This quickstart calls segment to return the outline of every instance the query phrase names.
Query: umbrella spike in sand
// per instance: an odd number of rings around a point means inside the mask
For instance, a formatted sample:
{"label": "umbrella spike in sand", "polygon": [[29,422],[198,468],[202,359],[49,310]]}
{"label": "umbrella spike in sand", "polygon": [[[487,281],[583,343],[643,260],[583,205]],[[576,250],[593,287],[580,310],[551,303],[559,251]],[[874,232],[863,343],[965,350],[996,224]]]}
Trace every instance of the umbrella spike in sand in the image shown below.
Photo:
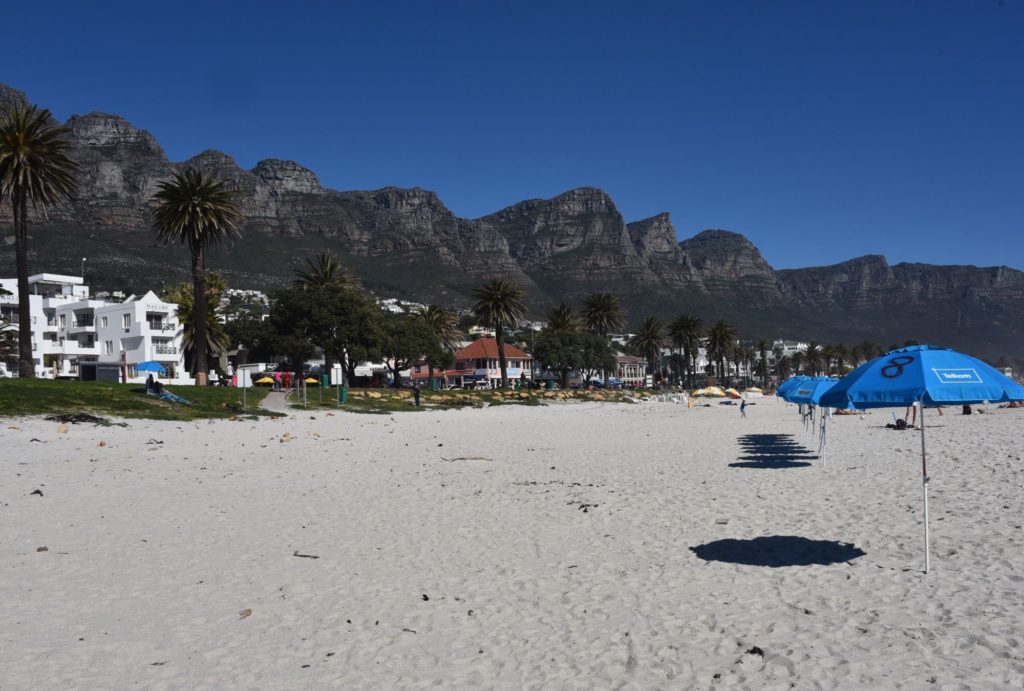
{"label": "umbrella spike in sand", "polygon": [[1024,400],[1024,389],[984,362],[950,349],[921,345],[895,350],[859,366],[821,396],[820,405],[834,407],[853,407],[858,409],[918,405],[920,414],[923,506],[924,510],[925,574],[930,570],[930,534],[928,504],[928,487],[930,480],[927,470],[926,442],[924,412],[926,406],[970,404]]}

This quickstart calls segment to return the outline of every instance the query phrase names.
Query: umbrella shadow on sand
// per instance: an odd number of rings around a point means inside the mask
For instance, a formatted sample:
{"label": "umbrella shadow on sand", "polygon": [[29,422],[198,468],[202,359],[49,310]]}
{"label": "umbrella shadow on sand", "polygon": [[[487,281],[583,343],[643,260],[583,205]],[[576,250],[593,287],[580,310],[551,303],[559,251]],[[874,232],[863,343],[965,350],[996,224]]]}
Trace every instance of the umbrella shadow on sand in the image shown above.
{"label": "umbrella shadow on sand", "polygon": [[797,536],[765,536],[751,539],[724,539],[689,548],[697,557],[706,561],[715,561],[754,566],[778,567],[793,566],[828,565],[847,562],[867,554],[852,544],[822,540],[812,540]]}
{"label": "umbrella shadow on sand", "polygon": [[740,468],[765,469],[779,469],[805,467],[812,465],[806,461],[818,458],[812,451],[796,441],[792,435],[774,434],[752,434],[741,437],[738,441],[747,455],[739,457],[739,462],[729,464],[729,467]]}

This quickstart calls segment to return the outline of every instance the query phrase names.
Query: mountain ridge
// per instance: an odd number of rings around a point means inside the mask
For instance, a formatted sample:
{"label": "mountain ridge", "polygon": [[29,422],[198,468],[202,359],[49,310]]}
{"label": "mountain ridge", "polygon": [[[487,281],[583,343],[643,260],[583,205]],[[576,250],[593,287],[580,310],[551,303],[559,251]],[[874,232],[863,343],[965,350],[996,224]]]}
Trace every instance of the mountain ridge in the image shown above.
{"label": "mountain ridge", "polygon": [[[604,290],[619,295],[633,324],[650,313],[667,318],[689,311],[708,321],[722,318],[735,324],[743,337],[786,337],[836,341],[878,341],[931,340],[990,356],[1024,357],[1024,272],[1008,267],[945,266],[907,262],[891,265],[882,255],[866,255],[823,267],[775,270],[747,237],[732,231],[709,228],[681,241],[667,211],[627,223],[609,193],[594,187],[573,188],[549,199],[527,199],[471,220],[454,214],[435,192],[418,187],[344,191],[324,187],[315,172],[294,161],[268,157],[247,171],[225,152],[209,148],[182,162],[172,162],[153,135],[115,114],[97,111],[69,117],[71,156],[80,164],[79,187],[74,202],[30,223],[32,270],[78,273],[82,257],[87,257],[87,279],[98,288],[151,287],[188,278],[183,250],[158,245],[150,228],[151,199],[159,183],[189,166],[217,174],[239,191],[244,240],[210,254],[209,267],[224,272],[233,286],[268,289],[282,284],[315,252],[336,253],[379,294],[467,307],[472,289],[488,278],[503,277],[522,284],[534,315],[560,300],[576,304],[587,294]],[[25,99],[24,93],[0,84],[0,103]],[[0,252],[0,272],[13,272],[13,252]],[[0,228],[9,225],[9,212],[0,207]]]}

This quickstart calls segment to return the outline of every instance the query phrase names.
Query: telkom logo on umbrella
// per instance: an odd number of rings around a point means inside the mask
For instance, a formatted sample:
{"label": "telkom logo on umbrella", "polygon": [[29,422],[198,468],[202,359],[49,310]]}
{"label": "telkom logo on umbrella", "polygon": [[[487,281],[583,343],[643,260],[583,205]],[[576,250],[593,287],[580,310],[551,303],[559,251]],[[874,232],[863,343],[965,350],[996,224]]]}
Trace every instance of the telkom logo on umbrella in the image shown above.
{"label": "telkom logo on umbrella", "polygon": [[984,383],[977,371],[971,368],[963,368],[959,369],[949,368],[933,368],[932,370],[942,383],[951,384],[982,384]]}

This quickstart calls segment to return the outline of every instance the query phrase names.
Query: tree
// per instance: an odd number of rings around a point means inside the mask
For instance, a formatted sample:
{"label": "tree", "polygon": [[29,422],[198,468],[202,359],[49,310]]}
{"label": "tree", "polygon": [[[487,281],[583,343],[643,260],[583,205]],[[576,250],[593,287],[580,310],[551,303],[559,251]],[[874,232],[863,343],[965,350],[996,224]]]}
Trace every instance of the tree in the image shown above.
{"label": "tree", "polygon": [[[584,323],[587,329],[607,339],[611,333],[622,329],[625,324],[625,316],[617,296],[609,293],[597,293],[585,297],[582,313]],[[607,382],[607,370],[602,370],[602,378]]]}
{"label": "tree", "polygon": [[311,289],[328,288],[338,290],[356,289],[360,287],[359,281],[350,270],[341,263],[335,255],[325,253],[317,255],[314,260],[306,259],[307,269],[297,269],[293,271],[296,276],[292,284],[300,288]]}
{"label": "tree", "polygon": [[554,371],[558,373],[560,386],[564,389],[568,386],[568,379],[571,371],[584,368],[583,350],[584,351],[583,333],[576,331],[546,328],[538,336],[535,342],[533,354],[536,362],[542,363],[544,367]]}
{"label": "tree", "polygon": [[505,327],[515,327],[525,313],[525,307],[521,300],[525,292],[521,287],[502,279],[492,279],[479,288],[473,290],[473,297],[477,300],[471,309],[478,319],[495,329],[495,338],[498,352],[502,386],[508,388],[507,367],[504,344]]}
{"label": "tree", "polygon": [[820,372],[822,366],[822,362],[824,357],[822,349],[817,342],[811,341],[804,353],[804,361],[807,372],[812,376],[817,376]]}
{"label": "tree", "polygon": [[719,320],[709,329],[707,348],[709,359],[713,362],[717,363],[719,380],[725,380],[725,361],[730,358],[736,346],[736,331],[725,321]]}
{"label": "tree", "polygon": [[652,315],[643,320],[636,333],[630,341],[630,346],[639,354],[647,359],[649,371],[655,372],[657,368],[656,362],[666,342],[666,338],[662,323]]}
{"label": "tree", "polygon": [[768,342],[761,338],[757,343],[757,350],[759,355],[760,367],[760,373],[762,377],[762,389],[767,391],[768,385],[768,365],[767,356],[770,347]]}
{"label": "tree", "polygon": [[799,351],[796,351],[789,357],[793,374],[798,374],[805,373],[806,363],[805,354]]}
{"label": "tree", "polygon": [[[228,340],[229,347],[233,345],[246,351],[246,361],[261,362],[270,360],[274,354],[272,335],[272,331],[266,320],[254,315],[245,313],[227,322],[223,327]],[[246,364],[241,360],[239,364]]]}
{"label": "tree", "polygon": [[606,373],[616,367],[616,354],[607,338],[596,334],[583,332],[579,334],[582,348],[581,353],[582,362],[581,367],[584,373],[584,381],[588,381],[592,376],[598,372]]}
{"label": "tree", "polygon": [[[161,182],[154,197],[157,205],[153,212],[153,226],[159,238],[165,242],[179,241],[188,246],[191,256],[191,269],[193,281],[193,295],[206,295],[205,253],[207,249],[239,235],[237,227],[241,217],[235,194],[213,176],[188,168],[184,173],[176,173],[170,181]],[[207,301],[196,299],[193,318],[195,335],[195,362],[192,369],[197,375],[197,383],[205,383],[207,368]]]}
{"label": "tree", "polygon": [[546,329],[553,332],[569,332],[578,331],[580,327],[580,321],[579,317],[572,308],[562,303],[550,309],[546,315]]}
{"label": "tree", "polygon": [[693,315],[683,314],[672,321],[669,327],[669,334],[673,341],[678,347],[682,348],[689,380],[688,385],[692,389],[695,385],[694,379],[696,368],[696,359],[699,351],[700,341],[703,335],[703,324],[701,320]]}
{"label": "tree", "polygon": [[[219,274],[211,273],[207,278],[207,289],[205,295],[205,346],[208,353],[222,353],[230,346],[230,339],[224,325],[219,318],[221,296],[228,286],[226,280]],[[183,283],[165,291],[161,297],[165,301],[178,304],[177,315],[183,331],[182,346],[186,356],[186,364],[191,363],[194,371],[196,360],[196,331],[194,285]]]}
{"label": "tree", "polygon": [[437,359],[439,351],[442,347],[440,341],[424,320],[418,319],[413,315],[401,315],[386,312],[383,321],[383,338],[382,351],[387,365],[392,374],[397,389],[402,387],[400,372],[432,355]]}
{"label": "tree", "polygon": [[453,360],[453,353],[458,347],[459,342],[463,337],[463,332],[458,328],[459,319],[458,315],[438,305],[430,305],[417,312],[414,316],[425,323],[437,339],[441,347],[432,353],[428,353],[427,361],[429,382],[433,384],[435,367],[447,368]]}
{"label": "tree", "polygon": [[45,212],[47,207],[72,199],[75,188],[74,176],[79,166],[67,156],[69,128],[56,124],[49,110],[19,103],[5,108],[0,118],[0,202],[9,198],[13,213],[18,293],[18,354],[19,377],[32,379],[35,375],[33,362],[30,302],[28,283],[28,211],[30,205],[37,211]]}

